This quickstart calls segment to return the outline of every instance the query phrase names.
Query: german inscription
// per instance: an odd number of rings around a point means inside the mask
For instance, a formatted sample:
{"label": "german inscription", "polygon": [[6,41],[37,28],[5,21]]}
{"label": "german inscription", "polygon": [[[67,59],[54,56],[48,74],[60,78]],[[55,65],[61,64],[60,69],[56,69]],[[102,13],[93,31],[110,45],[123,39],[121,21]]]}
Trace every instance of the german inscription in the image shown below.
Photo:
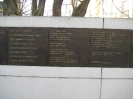
{"label": "german inscription", "polygon": [[13,65],[17,65],[38,66],[61,66],[68,67],[66,66],[73,67],[133,67],[133,32],[129,30],[104,29],[96,29],[64,28],[2,28],[1,26],[0,31],[0,65],[7,65],[5,64]]}
{"label": "german inscription", "polygon": [[[88,36],[89,38],[88,33],[85,28],[84,30],[81,29],[54,29],[56,30],[51,30],[49,36],[50,34],[49,38],[50,42],[50,55],[49,64],[51,65],[68,66],[87,66],[88,64],[88,55],[89,51],[88,53],[89,48],[88,43],[89,41]],[[83,39],[84,37],[84,41]]]}
{"label": "german inscription", "polygon": [[47,30],[40,28],[10,28],[9,31],[9,56],[8,60],[9,64],[22,65],[47,65],[47,58],[48,54],[47,56],[48,44],[48,34]]}
{"label": "german inscription", "polygon": [[96,30],[91,30],[91,41],[90,46],[91,44],[90,49],[90,59],[89,57],[90,62],[89,65],[92,66],[107,66],[105,67],[113,66],[118,67],[116,66],[120,67],[118,66],[124,67],[128,65],[129,60],[128,56],[129,56],[130,38],[130,32],[125,30],[126,31],[122,30],[98,30],[94,29]]}

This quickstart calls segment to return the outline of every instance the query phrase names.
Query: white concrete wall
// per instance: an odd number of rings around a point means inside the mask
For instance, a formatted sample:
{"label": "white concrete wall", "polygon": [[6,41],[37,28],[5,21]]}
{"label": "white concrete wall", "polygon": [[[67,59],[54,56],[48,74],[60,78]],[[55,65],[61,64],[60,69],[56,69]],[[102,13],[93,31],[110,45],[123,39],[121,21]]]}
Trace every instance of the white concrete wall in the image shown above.
{"label": "white concrete wall", "polygon": [[[0,99],[133,99],[133,69],[131,68],[113,68],[81,67],[51,67],[47,66],[43,67],[37,66],[18,66],[0,65]],[[60,28],[64,27],[69,28],[98,28],[103,29],[101,28],[116,29],[128,29],[133,30],[133,20],[131,19],[113,19],[91,18],[76,18],[70,17],[72,18],[64,17],[0,17],[0,27],[49,27]]]}

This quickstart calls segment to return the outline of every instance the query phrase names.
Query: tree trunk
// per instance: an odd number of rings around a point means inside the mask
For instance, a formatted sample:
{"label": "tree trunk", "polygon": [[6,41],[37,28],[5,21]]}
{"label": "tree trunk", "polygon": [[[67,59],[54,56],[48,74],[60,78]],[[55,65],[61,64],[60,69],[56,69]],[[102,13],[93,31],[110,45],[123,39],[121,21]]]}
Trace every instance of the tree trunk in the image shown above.
{"label": "tree trunk", "polygon": [[32,0],[32,9],[31,7],[32,11],[32,16],[36,15],[37,9],[37,0]]}
{"label": "tree trunk", "polygon": [[3,14],[4,16],[17,15],[21,15],[21,12],[19,12],[17,2],[16,0],[4,0],[3,3],[3,11],[4,9]]}
{"label": "tree trunk", "polygon": [[44,13],[44,9],[46,0],[39,0],[39,3],[37,7],[37,0],[32,0],[32,16],[43,16]]}
{"label": "tree trunk", "polygon": [[39,3],[37,13],[38,11],[37,16],[43,16],[44,12],[44,9],[46,0],[39,0]]}
{"label": "tree trunk", "polygon": [[61,16],[61,8],[63,0],[54,0],[53,7],[53,16]]}
{"label": "tree trunk", "polygon": [[90,1],[91,0],[85,0],[81,1],[81,2],[78,7],[74,8],[73,11],[72,16],[75,16],[84,17],[84,16],[86,13],[88,5]]}

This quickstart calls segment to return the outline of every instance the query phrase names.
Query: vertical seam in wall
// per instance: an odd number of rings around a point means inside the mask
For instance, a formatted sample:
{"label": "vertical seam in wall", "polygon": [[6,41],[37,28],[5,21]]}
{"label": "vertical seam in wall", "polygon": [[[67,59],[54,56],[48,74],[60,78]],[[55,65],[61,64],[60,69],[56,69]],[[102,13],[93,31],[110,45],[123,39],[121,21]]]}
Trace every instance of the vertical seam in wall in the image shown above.
{"label": "vertical seam in wall", "polygon": [[[100,93],[100,99],[102,99],[102,66],[101,68],[101,80]],[[104,17],[103,19],[103,30],[104,28]]]}
{"label": "vertical seam in wall", "polygon": [[103,20],[103,24],[102,28],[104,29],[104,17]]}
{"label": "vertical seam in wall", "polygon": [[101,69],[101,77],[100,88],[100,99],[101,99],[102,89],[102,66]]}

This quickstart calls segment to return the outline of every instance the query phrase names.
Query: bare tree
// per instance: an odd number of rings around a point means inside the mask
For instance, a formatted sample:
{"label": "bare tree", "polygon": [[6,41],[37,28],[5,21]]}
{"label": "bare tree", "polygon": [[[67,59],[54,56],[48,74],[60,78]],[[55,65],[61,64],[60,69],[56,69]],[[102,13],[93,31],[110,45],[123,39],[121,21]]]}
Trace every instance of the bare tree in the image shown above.
{"label": "bare tree", "polygon": [[[42,16],[44,15],[44,11],[45,5],[46,0],[9,0],[3,0],[3,15],[6,16],[14,15],[17,16],[26,15],[31,16],[29,15],[36,16]],[[53,14],[53,16],[61,16],[62,10],[61,12],[62,4],[64,9],[64,4],[65,6],[66,10],[65,10],[67,14],[67,11],[69,9],[70,14],[68,15],[75,16],[84,17],[85,13],[86,15],[88,4],[89,6],[90,0],[71,0],[71,3],[67,4],[64,3],[66,2],[62,2],[65,1],[65,0],[54,0],[53,4],[50,5],[53,5],[53,8],[54,9],[50,9],[47,13],[49,13],[50,12],[51,14],[51,10],[52,10]],[[127,18],[127,17],[130,18],[129,13],[128,11],[131,9],[129,9],[125,11],[122,10],[123,5],[122,4],[119,8],[119,6],[115,4],[114,0],[111,1],[113,2],[109,4],[112,4],[114,6],[117,11],[119,11],[119,12],[116,12],[116,17],[122,17]],[[99,5],[102,4],[103,15],[106,14],[105,9],[104,7],[103,9],[103,3],[105,0],[102,0],[102,3],[100,0],[98,5],[100,10],[101,5],[100,7]],[[119,13],[120,12],[121,16],[117,16],[119,15],[117,13]],[[20,2],[21,1],[21,3],[18,3],[18,1]],[[71,9],[71,5],[73,9]],[[68,7],[67,5],[68,5],[70,6]],[[31,8],[31,9],[29,8],[30,6]],[[67,2],[69,1],[66,0]],[[90,10],[93,11],[95,10]],[[30,1],[30,3],[28,2]],[[106,0],[107,1],[109,0]]]}
{"label": "bare tree", "polygon": [[[72,8],[73,6],[73,11],[72,16],[77,16],[84,17],[84,16],[86,13],[88,5],[90,1],[91,0],[71,0]],[[54,0],[53,7],[53,16],[61,16],[61,9],[63,0]],[[80,2],[80,4],[77,3]]]}
{"label": "bare tree", "polygon": [[61,8],[63,0],[54,0],[53,7],[52,11],[53,9],[53,16],[61,16]]}
{"label": "bare tree", "polygon": [[43,16],[44,12],[44,9],[46,0],[39,0],[39,3],[37,3],[37,0],[32,0],[32,16]]}
{"label": "bare tree", "polygon": [[33,16],[36,15],[37,11],[37,0],[32,0],[32,9],[31,7],[32,11],[32,14]]}
{"label": "bare tree", "polygon": [[[73,10],[72,16],[77,16],[84,17],[84,16],[86,13],[88,5],[90,1],[91,0],[84,0],[80,1],[80,3],[77,7],[77,5],[78,4],[73,0],[73,2],[72,1]],[[73,4],[74,3],[76,3],[77,4]],[[76,7],[74,6],[75,5],[76,5]]]}
{"label": "bare tree", "polygon": [[21,13],[19,9],[18,10],[17,0],[4,0],[3,3],[3,14],[4,16],[17,15],[21,15]]}
{"label": "bare tree", "polygon": [[[83,17],[85,14],[90,0],[81,0],[83,1],[77,0],[72,0],[73,11],[72,16],[78,16]],[[18,10],[17,0],[4,0],[3,5],[4,3],[4,15],[8,15],[6,16],[13,15],[21,15],[21,13],[19,9]],[[43,16],[44,12],[45,4],[46,0],[32,0],[31,11],[31,15],[34,16]],[[54,0],[53,5],[53,10],[52,8],[53,14],[53,16],[61,16],[61,10],[62,4],[64,0]],[[79,3],[76,2],[78,1]],[[23,1],[24,3],[24,0]]]}

